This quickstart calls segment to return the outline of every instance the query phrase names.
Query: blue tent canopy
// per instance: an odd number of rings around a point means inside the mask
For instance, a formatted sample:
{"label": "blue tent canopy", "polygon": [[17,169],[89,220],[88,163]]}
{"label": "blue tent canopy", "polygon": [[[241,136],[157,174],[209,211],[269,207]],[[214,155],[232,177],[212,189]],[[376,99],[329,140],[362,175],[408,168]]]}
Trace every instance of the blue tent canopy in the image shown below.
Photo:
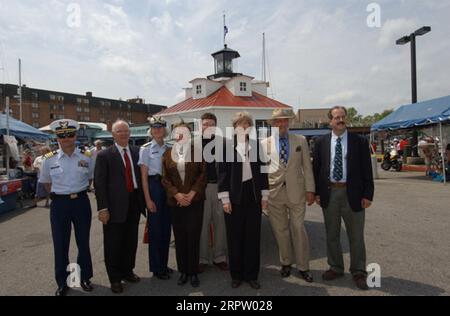
{"label": "blue tent canopy", "polygon": [[[40,131],[37,129],[27,124],[17,120],[10,117],[9,120],[9,131],[10,135],[18,138],[25,139],[29,139],[41,141],[45,141],[49,139],[49,135]],[[6,135],[7,133],[6,114],[0,114],[0,135]]]}
{"label": "blue tent canopy", "polygon": [[450,121],[450,96],[443,97],[414,104],[401,106],[400,108],[382,120],[372,125],[371,130],[372,132],[376,131],[404,129],[411,128],[417,126],[423,126],[435,124],[446,121]]}

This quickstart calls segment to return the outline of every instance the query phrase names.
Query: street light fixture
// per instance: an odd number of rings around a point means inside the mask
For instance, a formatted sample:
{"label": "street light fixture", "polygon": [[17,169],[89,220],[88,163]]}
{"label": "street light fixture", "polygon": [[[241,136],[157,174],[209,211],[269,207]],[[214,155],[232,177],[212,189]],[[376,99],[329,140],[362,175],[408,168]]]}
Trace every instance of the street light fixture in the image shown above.
{"label": "street light fixture", "polygon": [[[411,44],[411,73],[412,95],[412,104],[417,103],[417,82],[416,49],[416,37],[425,35],[431,31],[431,27],[425,26],[408,35],[404,36],[396,41],[396,45],[404,45],[410,42]],[[417,146],[418,142],[417,137],[418,139],[418,133],[417,129],[414,129],[413,142],[413,152],[415,157],[419,156],[418,155],[418,150]]]}
{"label": "street light fixture", "polygon": [[430,32],[431,31],[431,27],[427,26],[425,26],[421,28],[417,30],[416,30],[414,34],[417,36],[422,36]]}

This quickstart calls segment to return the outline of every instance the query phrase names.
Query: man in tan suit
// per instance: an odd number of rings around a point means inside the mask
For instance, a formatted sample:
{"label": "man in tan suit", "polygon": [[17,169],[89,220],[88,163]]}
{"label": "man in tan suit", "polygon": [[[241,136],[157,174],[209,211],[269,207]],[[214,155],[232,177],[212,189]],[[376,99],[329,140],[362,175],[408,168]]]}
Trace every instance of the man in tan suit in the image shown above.
{"label": "man in tan suit", "polygon": [[289,135],[289,123],[295,116],[292,110],[281,109],[274,111],[270,124],[275,128],[279,128],[279,134],[272,130],[272,136],[262,141],[265,152],[270,162],[269,171],[269,181],[270,191],[268,215],[279,249],[280,259],[282,266],[280,273],[284,277],[289,277],[291,273],[291,265],[295,262],[299,271],[299,276],[309,283],[313,282],[313,278],[309,268],[309,241],[304,225],[306,202],[310,207],[314,202],[315,185],[308,143],[305,136]]}

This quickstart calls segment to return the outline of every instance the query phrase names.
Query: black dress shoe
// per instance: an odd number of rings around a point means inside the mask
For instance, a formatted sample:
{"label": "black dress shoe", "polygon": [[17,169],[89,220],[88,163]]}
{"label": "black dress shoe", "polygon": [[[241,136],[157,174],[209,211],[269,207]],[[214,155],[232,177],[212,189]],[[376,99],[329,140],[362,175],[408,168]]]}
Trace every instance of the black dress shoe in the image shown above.
{"label": "black dress shoe", "polygon": [[59,287],[55,293],[55,296],[66,296],[69,290],[69,287],[65,286],[61,287]]}
{"label": "black dress shoe", "polygon": [[235,289],[241,286],[242,282],[241,280],[232,280],[232,288]]}
{"label": "black dress shoe", "polygon": [[311,272],[309,271],[300,271],[299,269],[299,276],[305,280],[306,282],[311,283],[313,282],[313,277]]}
{"label": "black dress shoe", "polygon": [[255,280],[250,280],[252,281],[248,281],[249,284],[251,288],[255,289],[257,290],[261,288],[261,286],[259,282]]}
{"label": "black dress shoe", "polygon": [[165,272],[167,272],[165,273],[170,275],[174,273],[174,270],[168,267],[167,267]]}
{"label": "black dress shoe", "polygon": [[188,278],[187,274],[184,273],[183,272],[178,280],[177,284],[181,286],[186,284],[188,280]]}
{"label": "black dress shoe", "polygon": [[81,281],[81,283],[80,284],[82,289],[86,292],[92,292],[94,288],[93,287],[90,281],[88,280],[84,280],[86,281]]}
{"label": "black dress shoe", "polygon": [[200,286],[200,280],[199,280],[197,275],[192,275],[191,278],[190,282],[192,287],[196,288]]}
{"label": "black dress shoe", "polygon": [[282,266],[281,270],[280,271],[281,276],[284,278],[286,278],[290,276],[291,274],[291,266],[289,265],[285,266]]}
{"label": "black dress shoe", "polygon": [[133,273],[133,274],[124,278],[124,280],[130,283],[136,283],[140,282],[140,277]]}
{"label": "black dress shoe", "polygon": [[170,275],[168,273],[164,272],[160,273],[154,273],[153,275],[159,279],[162,280],[168,280],[170,279]]}
{"label": "black dress shoe", "polygon": [[113,293],[118,294],[124,293],[123,292],[123,287],[122,283],[118,282],[114,282],[116,283],[111,283],[111,289]]}

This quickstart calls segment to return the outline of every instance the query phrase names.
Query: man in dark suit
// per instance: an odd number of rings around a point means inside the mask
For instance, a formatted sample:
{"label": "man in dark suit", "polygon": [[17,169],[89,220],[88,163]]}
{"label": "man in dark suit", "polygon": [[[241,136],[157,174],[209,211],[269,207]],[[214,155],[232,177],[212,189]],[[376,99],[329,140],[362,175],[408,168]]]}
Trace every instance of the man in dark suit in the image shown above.
{"label": "man in dark suit", "polygon": [[374,194],[374,187],[369,146],[367,139],[348,132],[346,126],[347,110],[343,107],[337,106],[330,110],[329,116],[332,133],[317,140],[314,149],[313,165],[316,187],[316,202],[322,207],[324,216],[327,238],[327,253],[330,269],[323,274],[323,279],[327,281],[334,280],[344,275],[344,266],[342,250],[340,241],[341,219],[343,217],[350,245],[351,265],[350,269],[356,286],[363,290],[367,290],[366,253],[364,239],[365,209],[370,208]]}
{"label": "man in dark suit", "polygon": [[141,214],[145,209],[141,180],[140,169],[138,165],[140,148],[128,145],[130,134],[129,124],[119,119],[112,127],[112,132],[115,142],[113,146],[98,153],[95,170],[94,183],[99,215],[99,220],[103,223],[105,264],[113,293],[123,293],[122,279],[133,284],[141,280],[133,271],[135,262],[138,240],[138,228]]}

